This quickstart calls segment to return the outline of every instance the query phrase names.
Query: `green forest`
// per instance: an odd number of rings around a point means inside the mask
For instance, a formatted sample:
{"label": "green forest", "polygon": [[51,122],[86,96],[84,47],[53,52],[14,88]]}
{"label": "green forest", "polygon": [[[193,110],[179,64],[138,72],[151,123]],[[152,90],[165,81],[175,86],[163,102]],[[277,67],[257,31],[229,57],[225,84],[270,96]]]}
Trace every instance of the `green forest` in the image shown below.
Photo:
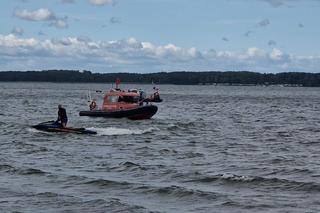
{"label": "green forest", "polygon": [[195,85],[204,84],[242,85],[276,85],[293,86],[316,87],[320,87],[320,73],[313,73],[291,72],[272,74],[274,73],[263,73],[243,71],[229,71],[223,72],[217,71],[195,72],[186,72],[182,71],[176,72],[167,72],[149,73],[145,74],[141,73],[93,73],[89,71],[67,70],[45,70],[41,71],[0,71],[0,81],[13,82],[54,82],[95,83],[113,83],[118,77],[122,82],[131,83],[140,83],[147,84],[151,83],[160,84]]}

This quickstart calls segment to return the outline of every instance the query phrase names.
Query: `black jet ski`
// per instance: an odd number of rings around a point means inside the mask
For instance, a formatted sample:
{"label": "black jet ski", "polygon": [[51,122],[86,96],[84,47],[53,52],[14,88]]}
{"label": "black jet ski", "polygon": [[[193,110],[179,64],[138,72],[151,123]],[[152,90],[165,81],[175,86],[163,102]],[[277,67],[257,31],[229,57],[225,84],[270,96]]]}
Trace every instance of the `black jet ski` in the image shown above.
{"label": "black jet ski", "polygon": [[88,130],[84,128],[75,128],[69,127],[63,128],[61,124],[55,121],[50,121],[46,122],[40,123],[39,124],[32,126],[34,128],[38,130],[50,132],[63,132],[68,133],[85,134],[97,134],[97,132],[90,130]]}
{"label": "black jet ski", "polygon": [[156,92],[148,98],[144,99],[145,102],[152,102],[159,103],[163,101],[160,97],[160,96],[159,92]]}
{"label": "black jet ski", "polygon": [[158,96],[153,98],[148,98],[144,99],[144,102],[149,102],[160,103],[164,100],[162,99]]}

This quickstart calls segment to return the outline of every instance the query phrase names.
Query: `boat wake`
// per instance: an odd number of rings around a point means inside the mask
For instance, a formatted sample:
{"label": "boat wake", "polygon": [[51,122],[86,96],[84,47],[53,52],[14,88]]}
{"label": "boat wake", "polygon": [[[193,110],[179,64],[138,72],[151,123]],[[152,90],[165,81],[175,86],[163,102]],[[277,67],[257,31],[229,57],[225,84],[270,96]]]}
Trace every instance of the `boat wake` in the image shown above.
{"label": "boat wake", "polygon": [[140,135],[150,133],[158,129],[153,127],[152,127],[145,129],[141,130],[137,129],[128,129],[111,127],[105,128],[100,128],[93,127],[89,128],[86,128],[89,130],[96,131],[98,136],[106,136],[123,135]]}
{"label": "boat wake", "polygon": [[47,134],[51,134],[53,133],[38,130],[34,128],[30,128],[32,127],[28,128],[27,127],[27,131],[31,133],[38,133]]}
{"label": "boat wake", "polygon": [[[97,135],[100,136],[107,136],[126,135],[140,135],[150,133],[158,129],[153,127],[141,130],[139,129],[132,129],[118,128],[114,127],[102,128],[91,127],[85,129],[97,132]],[[53,133],[38,130],[33,128],[28,128],[28,131],[31,133],[38,133],[47,134],[51,134]]]}

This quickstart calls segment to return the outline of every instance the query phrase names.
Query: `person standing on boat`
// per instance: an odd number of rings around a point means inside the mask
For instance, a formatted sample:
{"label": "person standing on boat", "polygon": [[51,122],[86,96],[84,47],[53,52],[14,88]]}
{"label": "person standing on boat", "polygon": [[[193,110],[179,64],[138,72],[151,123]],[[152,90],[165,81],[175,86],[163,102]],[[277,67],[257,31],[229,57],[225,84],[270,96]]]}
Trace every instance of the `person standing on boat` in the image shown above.
{"label": "person standing on boat", "polygon": [[93,99],[90,104],[89,108],[91,109],[89,110],[95,110],[97,106],[96,101],[97,100]]}
{"label": "person standing on boat", "polygon": [[59,122],[60,121],[63,128],[67,128],[66,127],[68,121],[67,114],[65,108],[64,109],[60,103],[58,106],[58,117],[57,122]]}

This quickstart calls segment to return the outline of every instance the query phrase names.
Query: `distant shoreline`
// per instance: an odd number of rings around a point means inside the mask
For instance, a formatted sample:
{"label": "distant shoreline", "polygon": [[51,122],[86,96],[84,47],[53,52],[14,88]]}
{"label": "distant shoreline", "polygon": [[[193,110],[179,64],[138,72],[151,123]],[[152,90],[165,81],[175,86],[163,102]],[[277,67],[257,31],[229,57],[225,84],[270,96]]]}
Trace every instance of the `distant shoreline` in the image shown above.
{"label": "distant shoreline", "polygon": [[89,71],[67,70],[45,70],[41,71],[0,71],[0,82],[37,82],[60,83],[114,83],[117,78],[121,79],[121,82],[137,84],[163,84],[186,85],[214,85],[237,86],[272,86],[295,87],[320,87],[320,73],[310,73],[294,72],[278,73],[274,74],[270,73],[261,73],[245,71],[217,71],[195,72],[188,71],[148,73],[93,73]]}
{"label": "distant shoreline", "polygon": [[[238,86],[257,87],[308,87],[310,86],[297,85],[285,84],[287,85],[281,84],[271,84],[267,85],[259,84],[232,84],[224,83],[200,84],[176,84],[165,83],[157,85],[175,85],[196,86],[229,86],[234,87]],[[113,82],[78,82],[58,81],[1,81],[0,79],[0,83],[43,83],[62,84],[116,84]],[[123,84],[131,84],[150,85],[156,85],[158,84],[135,82],[120,82]],[[317,86],[312,86],[315,87]]]}

